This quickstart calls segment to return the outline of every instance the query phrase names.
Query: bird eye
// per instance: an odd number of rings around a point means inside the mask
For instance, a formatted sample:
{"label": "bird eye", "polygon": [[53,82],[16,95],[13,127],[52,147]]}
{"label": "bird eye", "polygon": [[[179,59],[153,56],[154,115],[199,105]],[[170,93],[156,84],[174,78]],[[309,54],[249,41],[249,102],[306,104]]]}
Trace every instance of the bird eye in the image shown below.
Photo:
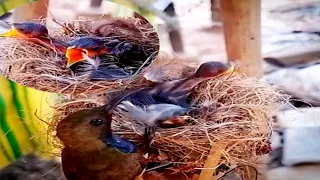
{"label": "bird eye", "polygon": [[91,125],[95,126],[99,126],[103,124],[103,120],[99,119],[93,119],[95,120],[91,120],[90,123]]}

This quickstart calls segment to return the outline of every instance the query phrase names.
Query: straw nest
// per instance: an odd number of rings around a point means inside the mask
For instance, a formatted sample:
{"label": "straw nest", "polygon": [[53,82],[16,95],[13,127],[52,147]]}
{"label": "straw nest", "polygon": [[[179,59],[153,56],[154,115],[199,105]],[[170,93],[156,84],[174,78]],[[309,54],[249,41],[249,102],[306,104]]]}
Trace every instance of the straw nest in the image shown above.
{"label": "straw nest", "polygon": [[[225,78],[221,77],[208,80],[198,85],[191,95],[191,103],[196,110],[188,114],[189,118],[185,125],[177,128],[158,129],[152,142],[152,146],[160,151],[161,158],[180,162],[178,166],[179,171],[186,172],[194,172],[198,168],[203,167],[212,145],[217,144],[224,146],[221,150],[223,157],[220,163],[228,165],[243,164],[254,164],[258,157],[271,151],[270,142],[272,123],[272,117],[279,107],[288,102],[288,97],[276,88],[269,85],[264,82],[257,79],[249,78],[239,75],[232,75],[231,77]],[[63,101],[54,106],[56,112],[54,116],[48,119],[48,123],[50,128],[49,132],[54,134],[57,125],[59,121],[71,113],[82,109],[104,105],[108,100],[108,94],[105,98],[101,98],[102,94],[99,95],[83,96],[64,96]],[[142,143],[142,136],[144,131],[138,123],[123,116],[116,111],[113,122],[113,132],[138,144]],[[62,148],[58,139],[54,138],[52,142],[56,147]],[[224,145],[219,144],[223,142]]]}
{"label": "straw nest", "polygon": [[[59,93],[87,93],[100,92],[111,89],[123,87],[123,84],[129,84],[140,74],[154,59],[157,55],[159,50],[159,40],[155,29],[146,20],[130,17],[126,18],[117,18],[109,20],[79,20],[67,22],[63,24],[59,24],[59,28],[49,31],[50,38],[66,42],[75,38],[86,36],[93,36],[102,37],[106,39],[116,38],[122,41],[129,42],[139,49],[129,57],[130,61],[135,58],[134,70],[135,68],[134,77],[112,81],[90,81],[88,75],[76,75],[68,68],[66,68],[66,59],[64,55],[51,48],[46,47],[26,40],[6,38],[0,38],[0,73],[10,79],[23,85],[45,91]],[[111,56],[109,60],[115,60]],[[140,57],[146,57],[143,59]],[[139,53],[139,55],[134,55]]]}

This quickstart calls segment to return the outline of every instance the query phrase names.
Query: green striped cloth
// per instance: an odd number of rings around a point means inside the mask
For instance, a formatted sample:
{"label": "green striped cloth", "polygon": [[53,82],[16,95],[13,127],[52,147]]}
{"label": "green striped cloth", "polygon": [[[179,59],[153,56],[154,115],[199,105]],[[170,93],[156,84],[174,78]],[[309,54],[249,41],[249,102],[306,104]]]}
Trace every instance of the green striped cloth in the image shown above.
{"label": "green striped cloth", "polygon": [[47,142],[45,129],[46,125],[42,122],[34,115],[37,110],[41,118],[44,119],[45,115],[53,113],[46,101],[48,98],[53,97],[53,94],[35,90],[34,89],[25,87],[8,80],[0,75],[0,151],[0,168],[23,155],[23,153],[34,151],[41,153],[47,152],[49,146]]}
{"label": "green striped cloth", "polygon": [[[50,147],[47,142],[45,128],[45,123],[41,122],[34,114],[36,110],[39,112],[39,117],[44,119],[45,115],[52,113],[52,109],[49,106],[46,101],[48,98],[53,97],[53,94],[39,91],[19,85],[1,76],[0,77],[0,169],[16,159],[21,157],[24,154],[28,152],[34,151],[42,153],[48,152]],[[27,3],[34,1],[35,0],[0,0],[0,16],[10,10]]]}

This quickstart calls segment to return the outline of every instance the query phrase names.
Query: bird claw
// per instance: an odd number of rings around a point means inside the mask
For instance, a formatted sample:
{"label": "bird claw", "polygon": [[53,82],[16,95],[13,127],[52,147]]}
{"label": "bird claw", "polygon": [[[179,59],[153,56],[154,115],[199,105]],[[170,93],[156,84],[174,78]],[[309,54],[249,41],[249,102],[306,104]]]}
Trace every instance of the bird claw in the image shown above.
{"label": "bird claw", "polygon": [[150,145],[156,131],[156,127],[149,126],[145,128],[145,135],[144,133],[145,143],[146,150],[148,153]]}

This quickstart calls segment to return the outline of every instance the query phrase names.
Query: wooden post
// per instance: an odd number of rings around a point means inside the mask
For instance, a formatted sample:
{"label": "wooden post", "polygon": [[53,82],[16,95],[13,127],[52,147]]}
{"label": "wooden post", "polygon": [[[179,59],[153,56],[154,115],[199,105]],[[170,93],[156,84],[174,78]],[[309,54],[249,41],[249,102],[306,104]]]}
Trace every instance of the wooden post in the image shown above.
{"label": "wooden post", "polygon": [[258,77],[262,75],[262,67],[261,44],[261,0],[222,0],[220,1],[222,20],[223,20],[224,32],[227,54],[229,61],[238,61],[243,68],[244,73],[248,76],[258,76]]}
{"label": "wooden post", "polygon": [[210,151],[206,161],[203,168],[204,168],[201,172],[201,173],[198,180],[215,180],[217,179],[216,175],[216,170],[212,168],[216,168],[219,164],[220,160],[222,156],[222,152],[221,151],[226,148],[227,143],[225,142],[223,143],[217,143],[213,144]]}
{"label": "wooden post", "polygon": [[33,20],[46,18],[47,16],[48,8],[49,4],[49,0],[37,0],[37,1],[30,3],[24,5],[19,7],[14,10],[14,22],[20,22]]}

